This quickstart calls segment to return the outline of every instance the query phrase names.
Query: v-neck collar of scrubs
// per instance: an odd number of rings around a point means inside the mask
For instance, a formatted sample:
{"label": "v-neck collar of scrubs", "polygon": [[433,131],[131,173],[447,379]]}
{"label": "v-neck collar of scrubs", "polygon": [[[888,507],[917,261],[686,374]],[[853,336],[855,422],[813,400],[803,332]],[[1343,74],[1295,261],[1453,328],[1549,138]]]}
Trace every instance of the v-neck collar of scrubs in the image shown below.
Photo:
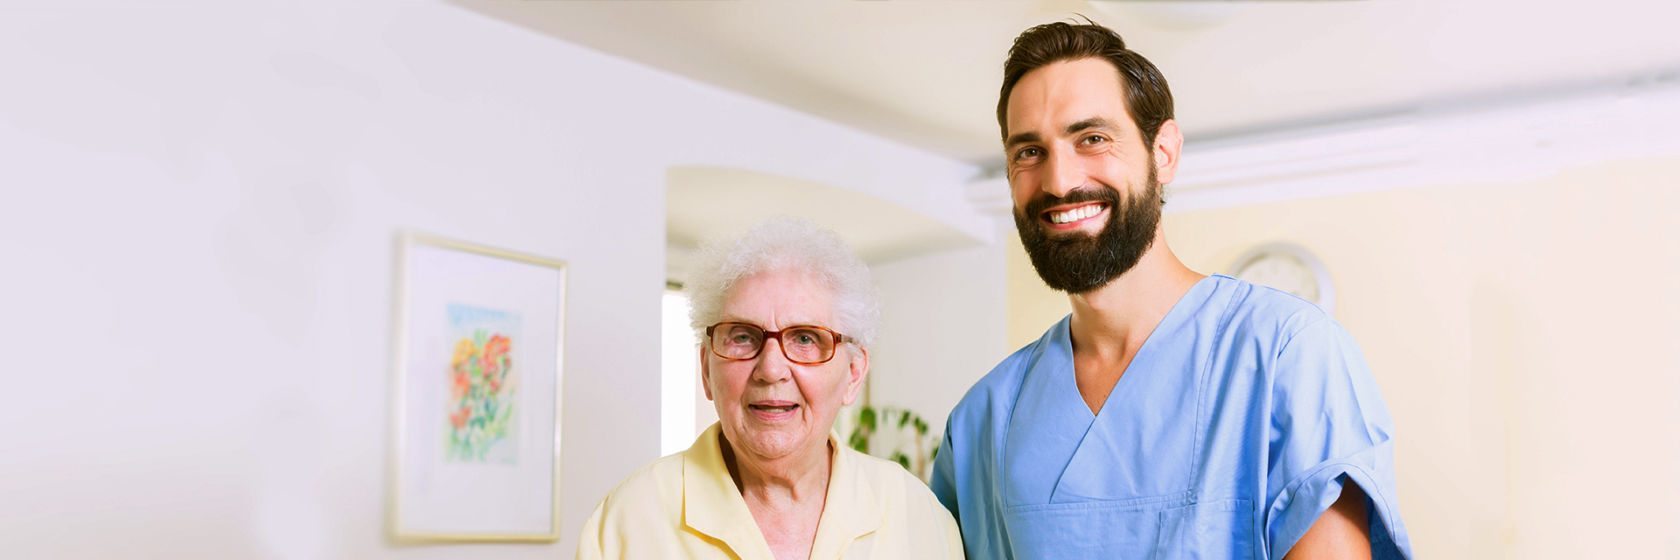
{"label": "v-neck collar of scrubs", "polygon": [[1154,350],[1161,344],[1156,340],[1171,331],[1194,314],[1197,307],[1194,303],[1205,300],[1217,281],[1214,276],[1204,276],[1182,295],[1155,326],[1114,384],[1097,412],[1092,413],[1079,391],[1073,361],[1073,353],[1071,333],[1071,314],[1054,327],[1059,333],[1056,351],[1068,357],[1068,367],[1051,376],[1059,384],[1066,385],[1068,391],[1063,392],[1078,401],[1077,410],[1086,412],[1092,424],[1111,408],[1111,404],[1123,396],[1122,391],[1129,383],[1129,379],[1135,377],[1134,373],[1145,373],[1151,371],[1151,362],[1157,359],[1159,353]]}
{"label": "v-neck collar of scrubs", "polygon": [[[1103,442],[1091,440],[1100,427],[1147,421],[1155,414],[1134,409],[1143,404],[1129,398],[1131,387],[1147,381],[1163,381],[1188,387],[1193,394],[1193,379],[1158,379],[1162,376],[1184,376],[1186,372],[1162,369],[1163,364],[1183,361],[1174,353],[1181,348],[1163,348],[1162,339],[1177,331],[1193,317],[1218,286],[1216,275],[1201,279],[1179,299],[1148,336],[1095,415],[1079,393],[1074,371],[1069,315],[1047,331],[1023,381],[1004,441],[1001,467],[1010,481],[1004,488],[1005,505],[1045,504],[1062,499],[1081,499],[1085,491],[1066,492],[1063,476],[1068,471],[1082,472],[1074,463],[1097,460],[1102,451]],[[1071,486],[1081,490],[1085,485],[1075,480]]]}

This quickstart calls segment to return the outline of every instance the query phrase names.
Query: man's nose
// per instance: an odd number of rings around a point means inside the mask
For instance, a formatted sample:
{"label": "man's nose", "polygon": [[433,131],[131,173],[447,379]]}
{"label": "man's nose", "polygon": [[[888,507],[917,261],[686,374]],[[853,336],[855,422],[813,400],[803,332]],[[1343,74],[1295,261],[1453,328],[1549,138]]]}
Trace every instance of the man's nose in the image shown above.
{"label": "man's nose", "polygon": [[1071,192],[1085,185],[1087,178],[1076,154],[1070,153],[1066,150],[1054,150],[1046,155],[1043,180],[1041,187],[1043,191],[1058,198],[1065,197]]}

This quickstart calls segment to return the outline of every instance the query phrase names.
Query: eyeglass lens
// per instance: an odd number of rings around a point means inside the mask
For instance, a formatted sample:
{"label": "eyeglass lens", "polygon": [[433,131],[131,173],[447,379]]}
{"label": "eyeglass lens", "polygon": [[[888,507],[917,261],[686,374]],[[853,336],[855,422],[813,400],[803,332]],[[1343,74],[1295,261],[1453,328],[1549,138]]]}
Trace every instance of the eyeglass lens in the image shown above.
{"label": "eyeglass lens", "polygon": [[[830,332],[814,327],[792,327],[779,332],[779,345],[784,356],[791,361],[808,364],[825,362],[833,356],[835,342]],[[765,344],[766,331],[754,325],[739,323],[722,323],[713,330],[712,349],[721,356],[731,359],[750,359],[756,357]]]}

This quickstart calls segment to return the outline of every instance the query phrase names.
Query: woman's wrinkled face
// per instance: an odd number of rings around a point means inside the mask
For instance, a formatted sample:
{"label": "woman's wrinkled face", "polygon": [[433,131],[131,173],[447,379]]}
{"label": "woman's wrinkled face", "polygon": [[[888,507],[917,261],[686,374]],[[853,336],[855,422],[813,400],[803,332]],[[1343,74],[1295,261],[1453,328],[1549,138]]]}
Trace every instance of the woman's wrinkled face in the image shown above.
{"label": "woman's wrinkled face", "polygon": [[[760,461],[772,461],[806,453],[826,453],[826,440],[841,407],[854,402],[867,371],[867,353],[853,344],[840,344],[827,363],[804,365],[789,361],[783,352],[780,341],[768,336],[756,358],[733,361],[713,353],[709,339],[701,349],[703,385],[708,398],[714,402],[723,432],[737,455]],[[783,269],[757,273],[737,281],[725,295],[719,321],[749,323],[772,332],[795,326],[819,326],[844,333],[835,323],[834,296],[831,290],[805,272]]]}

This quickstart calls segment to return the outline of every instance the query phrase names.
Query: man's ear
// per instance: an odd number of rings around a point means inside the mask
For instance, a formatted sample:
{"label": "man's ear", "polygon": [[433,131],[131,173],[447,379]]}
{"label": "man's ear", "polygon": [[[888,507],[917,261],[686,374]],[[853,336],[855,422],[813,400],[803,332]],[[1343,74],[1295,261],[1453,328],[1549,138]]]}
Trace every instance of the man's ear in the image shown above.
{"label": "man's ear", "polygon": [[1183,142],[1183,136],[1175,120],[1167,119],[1161,126],[1157,133],[1152,150],[1153,162],[1156,168],[1157,179],[1163,185],[1170,184],[1175,177]]}
{"label": "man's ear", "polygon": [[856,401],[863,387],[868,374],[869,362],[867,350],[854,344],[855,353],[853,352],[848,364],[848,375],[846,391],[843,405],[850,405]]}
{"label": "man's ear", "polygon": [[709,377],[709,360],[707,360],[707,352],[704,342],[698,346],[698,357],[701,373],[701,378],[703,391],[708,401],[713,401],[712,390]]}

